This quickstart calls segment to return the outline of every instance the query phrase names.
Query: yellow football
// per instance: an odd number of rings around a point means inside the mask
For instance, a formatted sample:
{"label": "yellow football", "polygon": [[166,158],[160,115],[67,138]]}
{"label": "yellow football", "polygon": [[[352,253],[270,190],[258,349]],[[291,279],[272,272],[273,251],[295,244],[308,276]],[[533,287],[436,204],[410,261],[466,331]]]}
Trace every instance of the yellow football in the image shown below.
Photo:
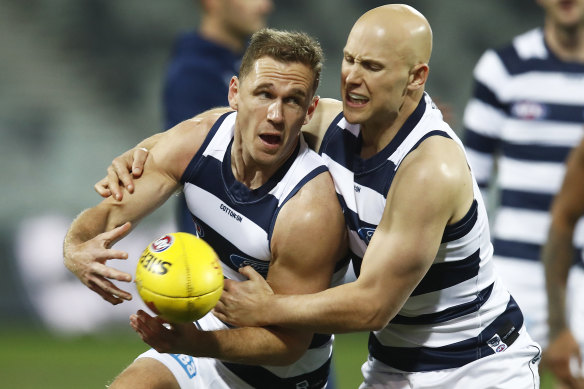
{"label": "yellow football", "polygon": [[137,265],[135,281],[138,292],[145,304],[155,313],[167,321],[176,323],[194,321],[202,317],[212,309],[220,298],[223,288],[223,275],[219,259],[213,248],[203,240],[191,234],[180,232],[167,234],[149,244],[142,254]]}

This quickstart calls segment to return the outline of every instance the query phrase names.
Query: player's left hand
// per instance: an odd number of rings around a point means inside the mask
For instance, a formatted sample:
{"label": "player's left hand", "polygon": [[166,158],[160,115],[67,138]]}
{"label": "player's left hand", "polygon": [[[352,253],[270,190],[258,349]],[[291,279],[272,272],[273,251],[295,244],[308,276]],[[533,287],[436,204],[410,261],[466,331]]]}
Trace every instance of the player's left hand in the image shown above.
{"label": "player's left hand", "polygon": [[105,198],[112,196],[117,200],[122,200],[123,194],[123,188],[127,189],[129,193],[133,193],[134,187],[133,179],[140,177],[143,171],[146,160],[148,156],[148,150],[145,148],[135,148],[125,152],[113,160],[111,164],[107,169],[107,175],[95,184],[94,188],[96,192]]}
{"label": "player's left hand", "polygon": [[144,311],[140,309],[137,313],[130,316],[130,325],[136,331],[143,341],[160,353],[190,354],[190,351],[185,346],[190,343],[188,337],[199,331],[193,323],[175,324],[177,323],[168,323],[160,317],[153,317]]}
{"label": "player's left hand", "polygon": [[[559,333],[559,334],[549,345],[543,354],[542,363],[543,366],[549,368],[559,381],[564,385],[563,387],[571,389],[584,389],[584,379],[579,373],[582,369],[582,361],[578,344],[570,331],[567,329]],[[577,366],[569,366],[575,362],[577,362]]]}
{"label": "player's left hand", "polygon": [[265,316],[261,310],[269,306],[269,298],[275,294],[270,286],[264,278],[249,265],[239,269],[239,272],[249,278],[249,280],[240,282],[227,279],[224,280],[224,289],[220,299],[212,311],[216,317],[225,322],[238,326],[264,326],[269,324],[264,321]]}

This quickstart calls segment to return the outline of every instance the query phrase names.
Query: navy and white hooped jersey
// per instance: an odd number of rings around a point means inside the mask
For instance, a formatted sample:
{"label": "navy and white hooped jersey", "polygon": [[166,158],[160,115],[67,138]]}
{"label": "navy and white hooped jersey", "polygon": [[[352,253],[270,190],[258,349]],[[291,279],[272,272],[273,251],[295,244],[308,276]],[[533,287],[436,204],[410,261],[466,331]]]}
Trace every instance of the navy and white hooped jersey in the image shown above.
{"label": "navy and white hooped jersey", "polygon": [[[486,189],[497,171],[496,184],[501,199],[488,203],[499,204],[493,226],[494,256],[535,261],[539,261],[541,248],[546,240],[550,222],[549,211],[553,197],[559,191],[565,172],[565,161],[568,154],[579,142],[584,133],[584,64],[559,60],[549,49],[545,42],[543,30],[538,28],[517,36],[510,45],[498,50],[487,50],[477,64],[474,73],[475,83],[473,96],[467,105],[464,116],[465,139],[469,160],[481,188]],[[584,244],[584,224],[580,222],[574,236],[576,247],[581,248]]]}
{"label": "navy and white hooped jersey", "polygon": [[[516,303],[495,276],[492,263],[492,249],[486,212],[478,185],[473,181],[475,200],[464,218],[458,222],[445,228],[440,247],[431,267],[394,319],[383,330],[370,333],[369,346],[370,355],[396,371],[417,372],[455,368],[502,350],[514,341],[523,323],[523,317]],[[462,147],[460,140],[442,119],[442,115],[432,102],[426,94],[392,141],[381,151],[369,159],[360,158],[360,126],[349,124],[341,113],[327,130],[320,150],[331,172],[345,209],[349,231],[349,245],[354,257],[362,259],[371,238],[381,219],[390,187],[402,160],[428,137],[439,136],[450,138]]]}
{"label": "navy and white hooped jersey", "polygon": [[[270,243],[274,226],[280,210],[307,182],[327,170],[321,157],[309,148],[300,136],[300,142],[293,154],[277,172],[260,188],[252,190],[236,180],[231,169],[231,150],[236,116],[235,112],[222,115],[213,126],[200,149],[189,164],[182,177],[186,200],[199,236],[209,243],[216,251],[221,261],[224,274],[227,278],[242,280],[243,276],[238,273],[238,268],[249,265],[265,277],[271,260]],[[321,388],[327,380],[332,348],[332,336],[316,334],[307,352],[293,365],[282,367],[241,365],[231,363],[217,362],[218,369],[227,368],[255,388]],[[225,324],[213,317],[199,322],[204,330],[227,328]]]}

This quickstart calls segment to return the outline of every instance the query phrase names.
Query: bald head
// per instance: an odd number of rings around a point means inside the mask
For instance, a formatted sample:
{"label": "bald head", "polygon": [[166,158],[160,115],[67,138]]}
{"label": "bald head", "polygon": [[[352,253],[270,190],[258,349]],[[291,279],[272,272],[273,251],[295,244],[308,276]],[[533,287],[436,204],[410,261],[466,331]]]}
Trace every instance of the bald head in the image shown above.
{"label": "bald head", "polygon": [[402,4],[388,4],[370,10],[361,16],[354,25],[349,35],[349,39],[355,38],[360,40],[365,39],[371,39],[407,61],[410,66],[421,63],[428,63],[431,55],[432,47],[432,33],[429,23],[422,14],[410,6]]}

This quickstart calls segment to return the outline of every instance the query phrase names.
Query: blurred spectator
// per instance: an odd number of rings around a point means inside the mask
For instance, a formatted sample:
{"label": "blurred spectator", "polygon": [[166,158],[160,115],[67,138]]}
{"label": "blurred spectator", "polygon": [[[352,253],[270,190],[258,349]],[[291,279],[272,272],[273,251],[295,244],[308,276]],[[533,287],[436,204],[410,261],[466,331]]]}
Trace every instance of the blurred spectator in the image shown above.
{"label": "blurred spectator", "polygon": [[[252,33],[266,25],[266,20],[273,7],[272,0],[200,0],[201,16],[200,25],[197,31],[182,34],[177,38],[167,71],[163,98],[166,128],[170,128],[185,120],[211,108],[228,105],[227,96],[229,82],[232,76],[238,74],[240,62],[248,40]],[[192,220],[182,193],[178,202],[177,220],[178,230],[196,234]]]}
{"label": "blurred spectator", "polygon": [[[478,181],[487,196],[496,193],[488,187],[492,183],[497,189],[497,197],[488,201],[496,210],[493,232],[495,262],[504,281],[524,312],[529,333],[545,348],[547,344],[548,334],[544,271],[540,258],[540,251],[546,240],[550,219],[549,211],[552,200],[561,185],[565,170],[564,161],[571,150],[581,140],[584,105],[584,0],[569,1],[537,0],[545,14],[544,26],[516,36],[510,45],[497,50],[488,50],[479,61],[474,71],[475,83],[474,95],[467,105],[464,116],[465,141],[471,165]],[[580,250],[584,241],[584,232],[581,224],[574,234],[575,245]],[[578,311],[584,307],[573,307]]]}
{"label": "blurred spectator", "polygon": [[[551,223],[547,243],[543,251],[542,258],[545,266],[546,282],[548,300],[549,345],[543,357],[543,361],[560,381],[569,388],[584,388],[584,380],[581,363],[582,356],[581,351],[582,346],[574,336],[573,330],[582,326],[584,311],[576,312],[580,317],[572,315],[571,323],[568,323],[566,313],[569,309],[566,294],[569,274],[580,273],[578,277],[582,277],[582,270],[579,266],[571,269],[574,248],[572,243],[577,220],[584,215],[584,140],[573,150],[567,162],[565,179],[561,188],[553,202],[551,212]],[[577,293],[573,293],[571,299],[584,300],[584,284],[573,284],[572,288],[579,288]]]}

